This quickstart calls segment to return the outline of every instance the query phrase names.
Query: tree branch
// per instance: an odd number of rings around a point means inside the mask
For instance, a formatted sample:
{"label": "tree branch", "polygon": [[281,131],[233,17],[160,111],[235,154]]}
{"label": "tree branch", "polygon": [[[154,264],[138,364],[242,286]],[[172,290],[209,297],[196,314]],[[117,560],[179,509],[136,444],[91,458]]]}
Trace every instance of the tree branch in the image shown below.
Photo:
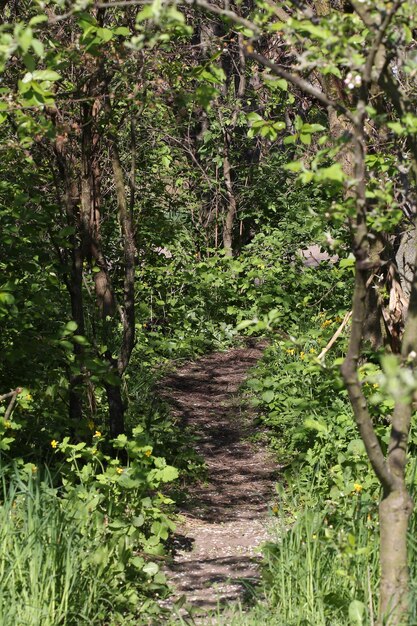
{"label": "tree branch", "polygon": [[384,37],[396,13],[403,3],[403,0],[397,0],[386,15],[381,25],[378,30],[377,34],[367,57],[363,73],[363,79],[366,83],[370,83],[372,79],[372,72],[377,54],[380,49]]}
{"label": "tree branch", "polygon": [[250,57],[262,65],[271,69],[274,74],[286,80],[295,86],[305,93],[311,96],[325,106],[330,107],[343,113],[350,121],[355,122],[355,117],[344,105],[337,101],[330,99],[324,92],[317,88],[310,82],[297,75],[287,71],[279,65],[271,61],[262,55],[252,50],[250,46],[246,46],[245,51],[246,56]]}

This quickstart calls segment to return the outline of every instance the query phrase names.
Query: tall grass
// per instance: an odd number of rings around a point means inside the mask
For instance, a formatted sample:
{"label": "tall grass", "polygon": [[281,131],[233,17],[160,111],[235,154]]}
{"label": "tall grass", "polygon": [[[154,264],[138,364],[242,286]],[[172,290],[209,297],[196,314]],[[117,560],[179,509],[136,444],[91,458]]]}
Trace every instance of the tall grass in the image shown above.
{"label": "tall grass", "polygon": [[0,484],[0,622],[1,626],[49,626],[89,624],[103,624],[103,616],[111,614],[106,581],[102,568],[90,558],[92,551],[91,541],[85,528],[75,516],[67,511],[56,490],[46,482],[35,480],[22,480],[17,473],[11,480],[3,478]]}
{"label": "tall grass", "polygon": [[[338,509],[318,505],[298,511],[295,523],[285,525],[285,517],[275,524],[275,537],[265,548],[263,597],[256,606],[249,610],[239,607],[210,623],[226,626],[351,626],[374,626],[377,620],[378,606],[379,566],[379,532],[376,514],[376,505],[357,499],[352,508],[346,504]],[[417,624],[417,514],[414,513],[410,522],[409,533],[409,547],[411,602],[410,624]]]}
{"label": "tall grass", "polygon": [[[295,523],[289,530],[278,525],[276,541],[266,547],[266,566],[265,577],[268,584],[268,603],[274,614],[276,626],[345,626],[350,623],[357,624],[373,623],[376,610],[376,591],[379,577],[378,566],[377,538],[374,524],[369,521],[366,509],[346,521],[333,515],[333,511],[317,509],[300,512]],[[351,619],[355,608],[363,613],[363,621]]]}

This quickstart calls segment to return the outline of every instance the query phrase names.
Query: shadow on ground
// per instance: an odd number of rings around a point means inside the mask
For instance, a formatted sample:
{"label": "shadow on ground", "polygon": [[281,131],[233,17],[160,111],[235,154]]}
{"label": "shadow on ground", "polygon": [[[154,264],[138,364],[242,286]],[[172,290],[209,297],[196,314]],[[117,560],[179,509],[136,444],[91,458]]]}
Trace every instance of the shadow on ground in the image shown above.
{"label": "shadow on ground", "polygon": [[209,609],[243,599],[252,592],[259,580],[259,545],[268,538],[269,506],[273,498],[277,467],[262,445],[250,442],[249,437],[255,432],[253,408],[243,403],[239,388],[251,369],[261,357],[264,345],[253,348],[241,348],[210,355],[185,366],[165,379],[161,385],[161,395],[172,406],[172,411],[197,438],[196,448],[207,464],[207,481],[189,485],[189,499],[181,512],[185,520],[174,539],[174,560],[167,573],[175,589],[174,598],[184,594],[193,606]]}

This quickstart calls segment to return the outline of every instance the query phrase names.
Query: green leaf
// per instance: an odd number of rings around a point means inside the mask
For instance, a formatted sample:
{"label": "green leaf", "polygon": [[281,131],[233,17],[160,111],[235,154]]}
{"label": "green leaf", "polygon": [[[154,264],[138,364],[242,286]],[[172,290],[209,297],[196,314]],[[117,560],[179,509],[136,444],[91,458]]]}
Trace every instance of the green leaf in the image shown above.
{"label": "green leaf", "polygon": [[350,252],[349,256],[339,261],[339,266],[341,269],[349,267],[353,267],[355,264],[355,258],[353,254],[351,253]]}
{"label": "green leaf", "polygon": [[400,135],[404,134],[405,132],[405,128],[398,122],[388,122],[387,125],[387,127],[391,129],[395,134]]}
{"label": "green leaf", "polygon": [[131,32],[129,28],[125,27],[121,26],[123,27],[117,27],[117,28],[113,30],[114,34],[122,36],[130,36],[131,34]]}
{"label": "green leaf", "polygon": [[320,124],[304,124],[302,128],[302,131],[304,134],[309,133],[313,133],[322,131],[326,130],[325,127]]}
{"label": "green leaf", "polygon": [[31,26],[36,25],[43,22],[47,22],[48,20],[48,16],[44,14],[43,15],[39,15],[35,16],[30,19],[29,24]]}
{"label": "green leaf", "polygon": [[328,429],[326,425],[313,418],[308,418],[304,420],[304,424],[305,428],[312,430],[316,430],[317,432],[325,434],[328,433]]}
{"label": "green leaf", "polygon": [[317,170],[316,175],[319,180],[327,180],[339,182],[343,182],[345,178],[342,168],[340,163],[334,163],[333,165],[327,168],[323,168],[319,170]]}
{"label": "green leaf", "polygon": [[296,135],[290,135],[286,137],[285,137],[283,141],[284,145],[288,145],[296,143],[296,142],[298,139],[298,134],[294,134]]}
{"label": "green leaf", "polygon": [[135,556],[130,559],[130,563],[137,569],[142,570],[145,562],[143,558],[138,556]]}
{"label": "green leaf", "polygon": [[4,303],[5,304],[10,305],[14,304],[15,300],[14,296],[11,293],[7,292],[0,292],[0,303]]}
{"label": "green leaf", "polygon": [[347,451],[352,454],[354,455],[361,456],[365,455],[366,453],[365,447],[363,442],[362,439],[355,439],[351,441],[350,441],[347,447]]}
{"label": "green leaf", "polygon": [[144,516],[141,514],[137,516],[134,516],[132,519],[132,524],[137,528],[142,527],[145,521],[145,520]]}
{"label": "green leaf", "polygon": [[349,618],[352,625],[358,626],[362,626],[364,623],[365,611],[365,607],[364,603],[358,600],[353,600],[349,606]]}
{"label": "green leaf", "polygon": [[236,331],[239,331],[247,328],[255,324],[256,322],[253,320],[242,320],[236,327]]}
{"label": "green leaf", "polygon": [[99,37],[102,41],[106,43],[112,39],[113,37],[113,31],[107,28],[98,28],[96,32],[97,37]]}
{"label": "green leaf", "polygon": [[86,345],[89,343],[87,338],[81,335],[74,335],[72,338],[74,342],[75,342],[80,345]]}
{"label": "green leaf", "polygon": [[57,72],[53,70],[48,69],[46,70],[38,70],[34,72],[33,73],[32,78],[35,80],[44,81],[42,80],[49,81],[56,81],[61,79],[61,75]]}
{"label": "green leaf", "polygon": [[32,42],[33,38],[33,33],[32,28],[28,27],[19,34],[18,41],[19,45],[23,52],[23,54],[27,52]]}
{"label": "green leaf", "polygon": [[153,576],[158,573],[159,569],[159,567],[157,564],[153,562],[148,562],[143,568],[143,572],[144,572],[150,576]]}
{"label": "green leaf", "polygon": [[162,482],[170,482],[177,479],[179,475],[178,471],[175,467],[171,466],[168,465],[160,471],[159,477]]}
{"label": "green leaf", "polygon": [[296,162],[291,162],[284,165],[284,169],[292,172],[296,173],[300,172],[303,168],[303,165],[301,161],[294,161]]}
{"label": "green leaf", "polygon": [[257,113],[255,112],[251,112],[246,116],[248,121],[248,122],[252,123],[257,122],[263,122],[263,118]]}
{"label": "green leaf", "polygon": [[262,400],[268,404],[269,404],[274,400],[275,396],[275,394],[273,390],[266,390],[262,395]]}
{"label": "green leaf", "polygon": [[136,19],[136,23],[140,23],[144,21],[153,17],[154,13],[152,5],[147,5],[137,14]]}
{"label": "green leaf", "polygon": [[288,89],[288,82],[284,79],[279,79],[273,82],[280,89],[284,91],[287,91]]}
{"label": "green leaf", "polygon": [[36,66],[36,62],[34,58],[31,54],[28,53],[23,56],[23,61],[25,65],[25,67],[30,71],[28,72],[32,72],[35,70]]}
{"label": "green leaf", "polygon": [[33,39],[32,42],[31,46],[36,55],[40,58],[43,58],[45,55],[44,46],[42,42],[41,41],[37,39]]}

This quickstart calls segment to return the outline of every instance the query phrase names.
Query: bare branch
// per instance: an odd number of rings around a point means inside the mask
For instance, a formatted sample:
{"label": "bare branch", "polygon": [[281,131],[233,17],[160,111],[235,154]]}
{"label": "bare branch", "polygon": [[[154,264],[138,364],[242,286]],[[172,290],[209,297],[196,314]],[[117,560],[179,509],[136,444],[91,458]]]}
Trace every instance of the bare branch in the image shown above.
{"label": "bare branch", "polygon": [[337,340],[353,314],[350,310],[345,316],[341,324],[332,337],[328,343],[323,349],[318,356],[318,359],[321,360],[334,344]]}
{"label": "bare branch", "polygon": [[16,388],[16,389],[4,394],[0,396],[0,402],[4,400],[12,397],[19,394],[21,392],[21,388]]}

